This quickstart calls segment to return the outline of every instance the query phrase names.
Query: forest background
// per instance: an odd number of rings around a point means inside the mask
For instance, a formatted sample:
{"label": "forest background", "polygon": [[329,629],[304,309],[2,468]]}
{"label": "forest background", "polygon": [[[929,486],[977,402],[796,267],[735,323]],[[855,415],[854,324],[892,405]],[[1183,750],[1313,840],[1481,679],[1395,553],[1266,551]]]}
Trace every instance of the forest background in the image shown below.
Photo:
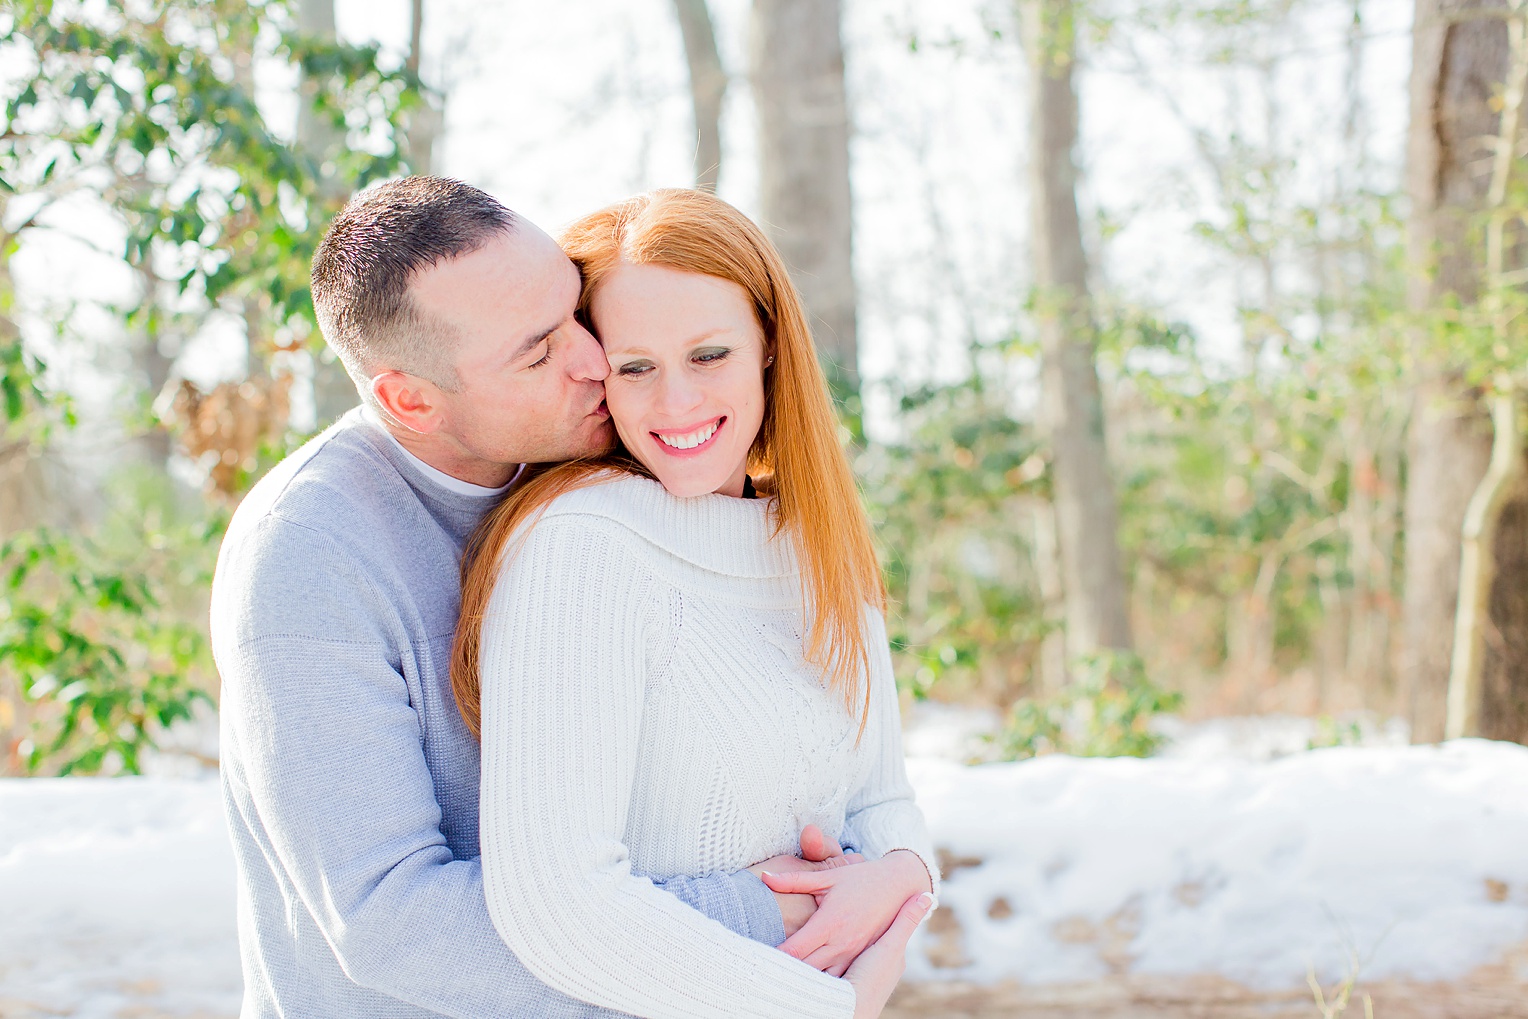
{"label": "forest background", "polygon": [[1356,739],[1360,718],[1403,718],[1416,742],[1471,733],[1528,742],[1528,485],[1521,439],[1524,332],[1524,88],[1528,81],[1528,6],[1517,0],[1197,0],[594,0],[572,5],[472,5],[449,0],[163,0],[9,3],[0,9],[0,370],[0,766],[5,774],[132,773],[177,722],[206,715],[218,688],[205,637],[206,592],[230,510],[265,469],[354,403],[354,391],[313,327],[307,261],[330,216],[357,187],[404,172],[441,172],[481,185],[546,228],[649,186],[707,185],[760,220],[788,258],[809,305],[886,561],[897,672],[908,696],[991,709],[1001,721],[989,755],[1149,754],[1163,737],[1155,717],[1290,713],[1323,718],[1322,741]]}

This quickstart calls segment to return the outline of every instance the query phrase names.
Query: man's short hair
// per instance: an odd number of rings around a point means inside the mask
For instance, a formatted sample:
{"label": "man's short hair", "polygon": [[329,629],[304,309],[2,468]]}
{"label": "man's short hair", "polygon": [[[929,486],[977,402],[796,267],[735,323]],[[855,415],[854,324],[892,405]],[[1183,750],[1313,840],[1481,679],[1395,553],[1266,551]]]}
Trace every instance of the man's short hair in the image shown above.
{"label": "man's short hair", "polygon": [[451,354],[454,338],[450,325],[420,311],[409,292],[414,275],[443,261],[478,251],[496,235],[515,229],[515,214],[485,192],[456,180],[429,176],[414,176],[390,181],[357,193],[333,220],[313,257],[310,286],[317,320],[324,337],[355,382],[364,402],[373,403],[369,379],[382,371],[395,370],[423,378],[449,391],[461,384]]}

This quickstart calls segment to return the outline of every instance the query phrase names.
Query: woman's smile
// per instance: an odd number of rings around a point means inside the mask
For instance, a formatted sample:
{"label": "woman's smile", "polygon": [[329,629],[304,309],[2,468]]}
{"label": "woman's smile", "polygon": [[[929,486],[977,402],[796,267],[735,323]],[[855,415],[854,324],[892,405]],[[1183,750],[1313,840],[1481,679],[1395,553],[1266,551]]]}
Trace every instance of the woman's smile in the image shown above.
{"label": "woman's smile", "polygon": [[681,457],[691,457],[700,455],[713,447],[715,438],[728,419],[723,414],[699,426],[680,429],[657,430],[649,432],[658,442],[663,451],[669,455]]}

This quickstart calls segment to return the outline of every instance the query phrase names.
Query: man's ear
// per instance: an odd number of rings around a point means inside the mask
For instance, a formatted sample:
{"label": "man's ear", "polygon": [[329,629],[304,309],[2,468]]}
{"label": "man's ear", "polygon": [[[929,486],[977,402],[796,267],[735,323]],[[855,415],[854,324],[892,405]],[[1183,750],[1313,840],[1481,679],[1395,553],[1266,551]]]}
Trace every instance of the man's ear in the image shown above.
{"label": "man's ear", "polygon": [[406,428],[422,434],[430,434],[440,429],[444,423],[443,403],[439,389],[430,381],[396,370],[381,373],[371,378],[371,391],[374,398],[387,415]]}

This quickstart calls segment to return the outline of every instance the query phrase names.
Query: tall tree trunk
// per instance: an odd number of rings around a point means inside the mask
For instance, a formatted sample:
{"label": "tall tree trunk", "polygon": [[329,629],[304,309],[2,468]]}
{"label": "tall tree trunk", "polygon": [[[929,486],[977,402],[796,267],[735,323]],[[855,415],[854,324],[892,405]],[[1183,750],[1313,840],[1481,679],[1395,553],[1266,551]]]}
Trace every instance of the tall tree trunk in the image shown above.
{"label": "tall tree trunk", "polygon": [[722,157],[719,128],[723,102],[728,82],[717,48],[714,27],[706,0],[673,0],[682,35],[689,74],[696,138],[694,161],[695,188],[716,191]]}
{"label": "tall tree trunk", "polygon": [[[1505,370],[1492,379],[1493,444],[1488,471],[1469,503],[1464,520],[1459,596],[1447,705],[1446,738],[1494,734],[1517,739],[1528,739],[1528,676],[1528,644],[1521,639],[1528,628],[1528,601],[1518,592],[1524,575],[1520,541],[1500,532],[1510,500],[1522,497],[1525,468],[1517,383]],[[1514,314],[1504,303],[1507,279],[1521,270],[1507,264],[1510,249],[1521,253],[1514,228],[1520,220],[1515,197],[1525,102],[1528,97],[1528,7],[1518,0],[1506,23],[1509,46],[1508,74],[1498,95],[1499,128],[1494,139],[1488,195],[1482,310],[1499,342],[1506,343]],[[1486,677],[1490,658],[1495,657],[1503,698],[1496,705],[1497,717],[1487,719]],[[1496,583],[1504,559],[1512,582],[1500,591]]]}
{"label": "tall tree trunk", "polygon": [[[344,182],[325,168],[330,158],[344,140],[333,123],[318,115],[314,107],[314,99],[322,86],[320,82],[305,75],[299,83],[300,100],[297,130],[298,147],[313,161],[320,178],[320,193],[335,204],[344,200]],[[325,427],[358,402],[355,385],[331,350],[326,348],[312,352],[312,388],[317,426]],[[297,22],[299,31],[305,36],[332,41],[336,38],[334,0],[297,0]]]}
{"label": "tall tree trunk", "polygon": [[818,349],[838,395],[845,401],[857,396],[859,384],[856,319],[856,291],[852,270],[852,210],[849,171],[849,122],[841,31],[841,0],[753,0],[751,46],[752,83],[759,123],[761,213],[765,229],[784,257],[811,316]]}
{"label": "tall tree trunk", "polygon": [[1094,359],[1095,335],[1075,191],[1076,171],[1074,159],[1079,113],[1073,78],[1075,51],[1075,10],[1071,0],[1020,0],[1021,25],[1030,57],[1032,243],[1042,361],[1042,423],[1052,451],[1058,536],[1064,577],[1068,651],[1074,655],[1133,647],[1118,543],[1116,499],[1106,455],[1102,402]]}
{"label": "tall tree trunk", "polygon": [[[1499,125],[1491,104],[1505,76],[1508,52],[1505,22],[1478,16],[1480,6],[1502,8],[1500,0],[1483,4],[1468,0],[1416,0],[1408,155],[1410,307],[1423,315],[1450,297],[1469,305],[1477,299],[1483,260],[1469,229],[1485,204],[1491,169],[1481,140],[1494,136]],[[1404,644],[1399,671],[1407,694],[1414,741],[1431,743],[1443,737],[1447,685],[1459,588],[1460,540],[1467,505],[1487,467],[1491,432],[1478,393],[1463,383],[1457,367],[1439,356],[1422,327],[1415,339],[1417,374],[1410,427],[1405,522]]]}
{"label": "tall tree trunk", "polygon": [[1038,497],[1031,502],[1032,530],[1032,551],[1035,574],[1047,624],[1057,626],[1055,630],[1047,632],[1041,643],[1038,658],[1040,686],[1046,693],[1054,693],[1065,687],[1067,672],[1067,654],[1065,620],[1065,587],[1060,560],[1055,503]]}
{"label": "tall tree trunk", "polygon": [[[143,333],[132,339],[132,358],[136,381],[143,385],[149,401],[156,401],[165,389],[173,370],[174,358],[164,353],[160,343],[162,339],[151,315]],[[167,471],[172,452],[171,436],[168,427],[150,427],[136,438],[135,442],[146,464],[159,471]],[[143,292],[142,301],[145,308],[152,307],[158,300],[159,279],[145,262],[137,267]]]}
{"label": "tall tree trunk", "polygon": [[1485,652],[1481,670],[1476,735],[1528,744],[1528,487],[1521,474],[1498,519],[1493,543],[1495,568],[1490,593],[1490,614],[1483,628]]}
{"label": "tall tree trunk", "polygon": [[428,175],[433,172],[435,144],[444,125],[443,97],[438,93],[423,86],[421,75],[423,24],[425,0],[411,0],[411,19],[410,48],[405,67],[419,84],[420,102],[410,114],[406,123],[403,144],[405,158],[411,173]]}

